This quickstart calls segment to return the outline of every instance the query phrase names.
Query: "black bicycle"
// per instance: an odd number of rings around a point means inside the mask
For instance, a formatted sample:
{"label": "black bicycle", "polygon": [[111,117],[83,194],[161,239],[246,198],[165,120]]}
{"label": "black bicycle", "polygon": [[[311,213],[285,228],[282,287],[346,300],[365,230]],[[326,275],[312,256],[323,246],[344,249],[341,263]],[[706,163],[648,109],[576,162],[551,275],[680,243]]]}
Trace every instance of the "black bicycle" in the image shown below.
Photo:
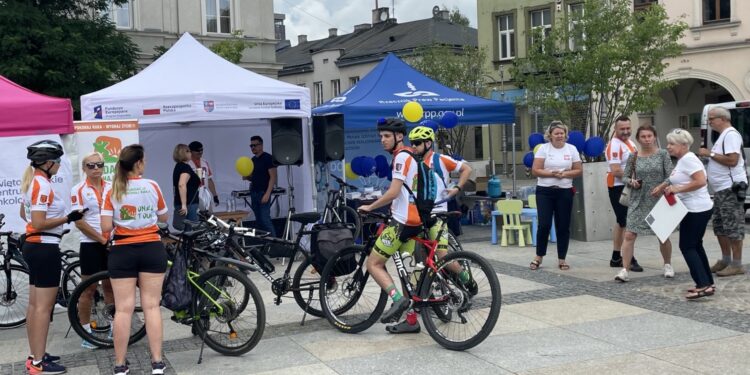
{"label": "black bicycle", "polygon": [[362,222],[360,217],[354,208],[347,206],[346,201],[346,188],[356,192],[357,187],[346,183],[344,180],[332,174],[329,175],[335,179],[339,186],[339,190],[328,190],[326,204],[323,212],[322,223],[348,223],[353,225],[353,235],[356,239],[361,232]]}

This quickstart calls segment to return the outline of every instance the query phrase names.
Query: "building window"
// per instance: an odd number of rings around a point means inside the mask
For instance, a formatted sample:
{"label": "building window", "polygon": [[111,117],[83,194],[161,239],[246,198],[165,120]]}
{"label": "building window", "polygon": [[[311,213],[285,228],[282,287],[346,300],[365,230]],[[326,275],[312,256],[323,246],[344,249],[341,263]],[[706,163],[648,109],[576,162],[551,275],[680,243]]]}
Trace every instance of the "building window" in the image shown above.
{"label": "building window", "polygon": [[316,106],[321,105],[323,102],[323,87],[322,82],[314,82],[314,100],[315,98],[314,105]]}
{"label": "building window", "polygon": [[349,77],[349,86],[350,88],[354,86],[359,82],[360,78],[359,76]]}
{"label": "building window", "polygon": [[331,90],[332,98],[334,97],[338,97],[341,91],[340,86],[340,80],[338,79],[334,79],[336,80],[331,80]]}
{"label": "building window", "polygon": [[474,130],[474,147],[475,151],[474,156],[476,160],[484,160],[483,147],[483,126],[475,126],[473,130]]}
{"label": "building window", "polygon": [[658,4],[658,0],[634,0],[633,4],[634,6],[634,10],[637,11],[647,9],[650,5],[654,4]]}
{"label": "building window", "polygon": [[728,22],[730,19],[730,0],[703,0],[703,23]]}
{"label": "building window", "polygon": [[115,24],[116,28],[121,29],[132,29],[132,0],[130,0],[119,5],[115,5],[111,0],[109,3],[109,8],[107,12],[107,17]]}
{"label": "building window", "polygon": [[231,0],[206,0],[205,5],[206,9],[205,16],[206,31],[210,33],[220,33],[227,34],[231,33]]}
{"label": "building window", "polygon": [[584,3],[578,3],[568,5],[568,17],[570,37],[569,40],[569,49],[573,52],[582,48],[582,44],[585,38],[585,32],[580,26],[581,19],[583,18],[584,12]]}
{"label": "building window", "polygon": [[[543,9],[529,12],[530,19],[531,33],[530,44],[532,45],[544,39],[550,35],[552,26],[552,22],[551,13],[550,9]],[[540,33],[541,40],[535,41],[538,36],[535,34]]]}
{"label": "building window", "polygon": [[499,39],[499,52],[498,54],[499,60],[507,60],[515,58],[515,40],[514,19],[512,14],[497,16]]}

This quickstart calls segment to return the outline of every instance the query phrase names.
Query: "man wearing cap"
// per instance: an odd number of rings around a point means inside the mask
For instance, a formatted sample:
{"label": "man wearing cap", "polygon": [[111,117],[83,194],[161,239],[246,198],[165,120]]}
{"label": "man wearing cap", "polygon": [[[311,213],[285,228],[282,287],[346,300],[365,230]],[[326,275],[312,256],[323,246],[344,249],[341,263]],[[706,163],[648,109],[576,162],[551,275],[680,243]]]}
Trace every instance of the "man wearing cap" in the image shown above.
{"label": "man wearing cap", "polygon": [[206,185],[213,197],[214,206],[218,206],[219,200],[213,179],[213,174],[209,164],[203,157],[204,148],[201,142],[197,141],[193,141],[188,146],[191,152],[191,159],[187,163],[193,168],[200,179],[200,187],[205,188]]}

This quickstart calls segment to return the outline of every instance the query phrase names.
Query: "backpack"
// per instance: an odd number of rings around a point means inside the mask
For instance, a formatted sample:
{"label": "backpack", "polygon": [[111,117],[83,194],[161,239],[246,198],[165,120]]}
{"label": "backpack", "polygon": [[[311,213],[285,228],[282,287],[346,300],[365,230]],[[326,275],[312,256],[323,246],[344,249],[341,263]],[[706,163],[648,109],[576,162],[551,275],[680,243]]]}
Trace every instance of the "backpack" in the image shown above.
{"label": "backpack", "polygon": [[417,183],[416,194],[411,189],[408,182],[404,182],[404,186],[413,198],[421,220],[424,224],[428,223],[432,211],[437,197],[437,177],[435,171],[426,164],[422,158],[407,150],[403,150],[399,152],[408,153],[415,161],[417,165]]}
{"label": "backpack", "polygon": [[174,258],[168,274],[165,278],[163,283],[161,305],[170,310],[175,311],[185,310],[189,308],[192,301],[192,296],[190,287],[187,278],[187,250],[180,246],[175,252]]}

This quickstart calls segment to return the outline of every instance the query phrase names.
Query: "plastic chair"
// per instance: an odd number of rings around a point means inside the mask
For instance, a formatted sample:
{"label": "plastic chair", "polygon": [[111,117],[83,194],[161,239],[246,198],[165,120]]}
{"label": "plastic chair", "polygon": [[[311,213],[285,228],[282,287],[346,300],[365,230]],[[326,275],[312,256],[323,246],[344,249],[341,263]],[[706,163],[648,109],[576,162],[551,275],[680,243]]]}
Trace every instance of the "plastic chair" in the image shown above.
{"label": "plastic chair", "polygon": [[535,193],[530,195],[528,195],[527,201],[528,199],[528,204],[529,208],[537,208],[536,197]]}
{"label": "plastic chair", "polygon": [[521,220],[521,216],[523,204],[522,200],[501,200],[496,203],[497,210],[502,213],[503,219],[501,239],[501,246],[508,246],[508,236],[510,236],[512,231],[517,231],[518,245],[522,247],[526,246],[526,242],[532,243],[531,225],[528,223],[523,223]]}

